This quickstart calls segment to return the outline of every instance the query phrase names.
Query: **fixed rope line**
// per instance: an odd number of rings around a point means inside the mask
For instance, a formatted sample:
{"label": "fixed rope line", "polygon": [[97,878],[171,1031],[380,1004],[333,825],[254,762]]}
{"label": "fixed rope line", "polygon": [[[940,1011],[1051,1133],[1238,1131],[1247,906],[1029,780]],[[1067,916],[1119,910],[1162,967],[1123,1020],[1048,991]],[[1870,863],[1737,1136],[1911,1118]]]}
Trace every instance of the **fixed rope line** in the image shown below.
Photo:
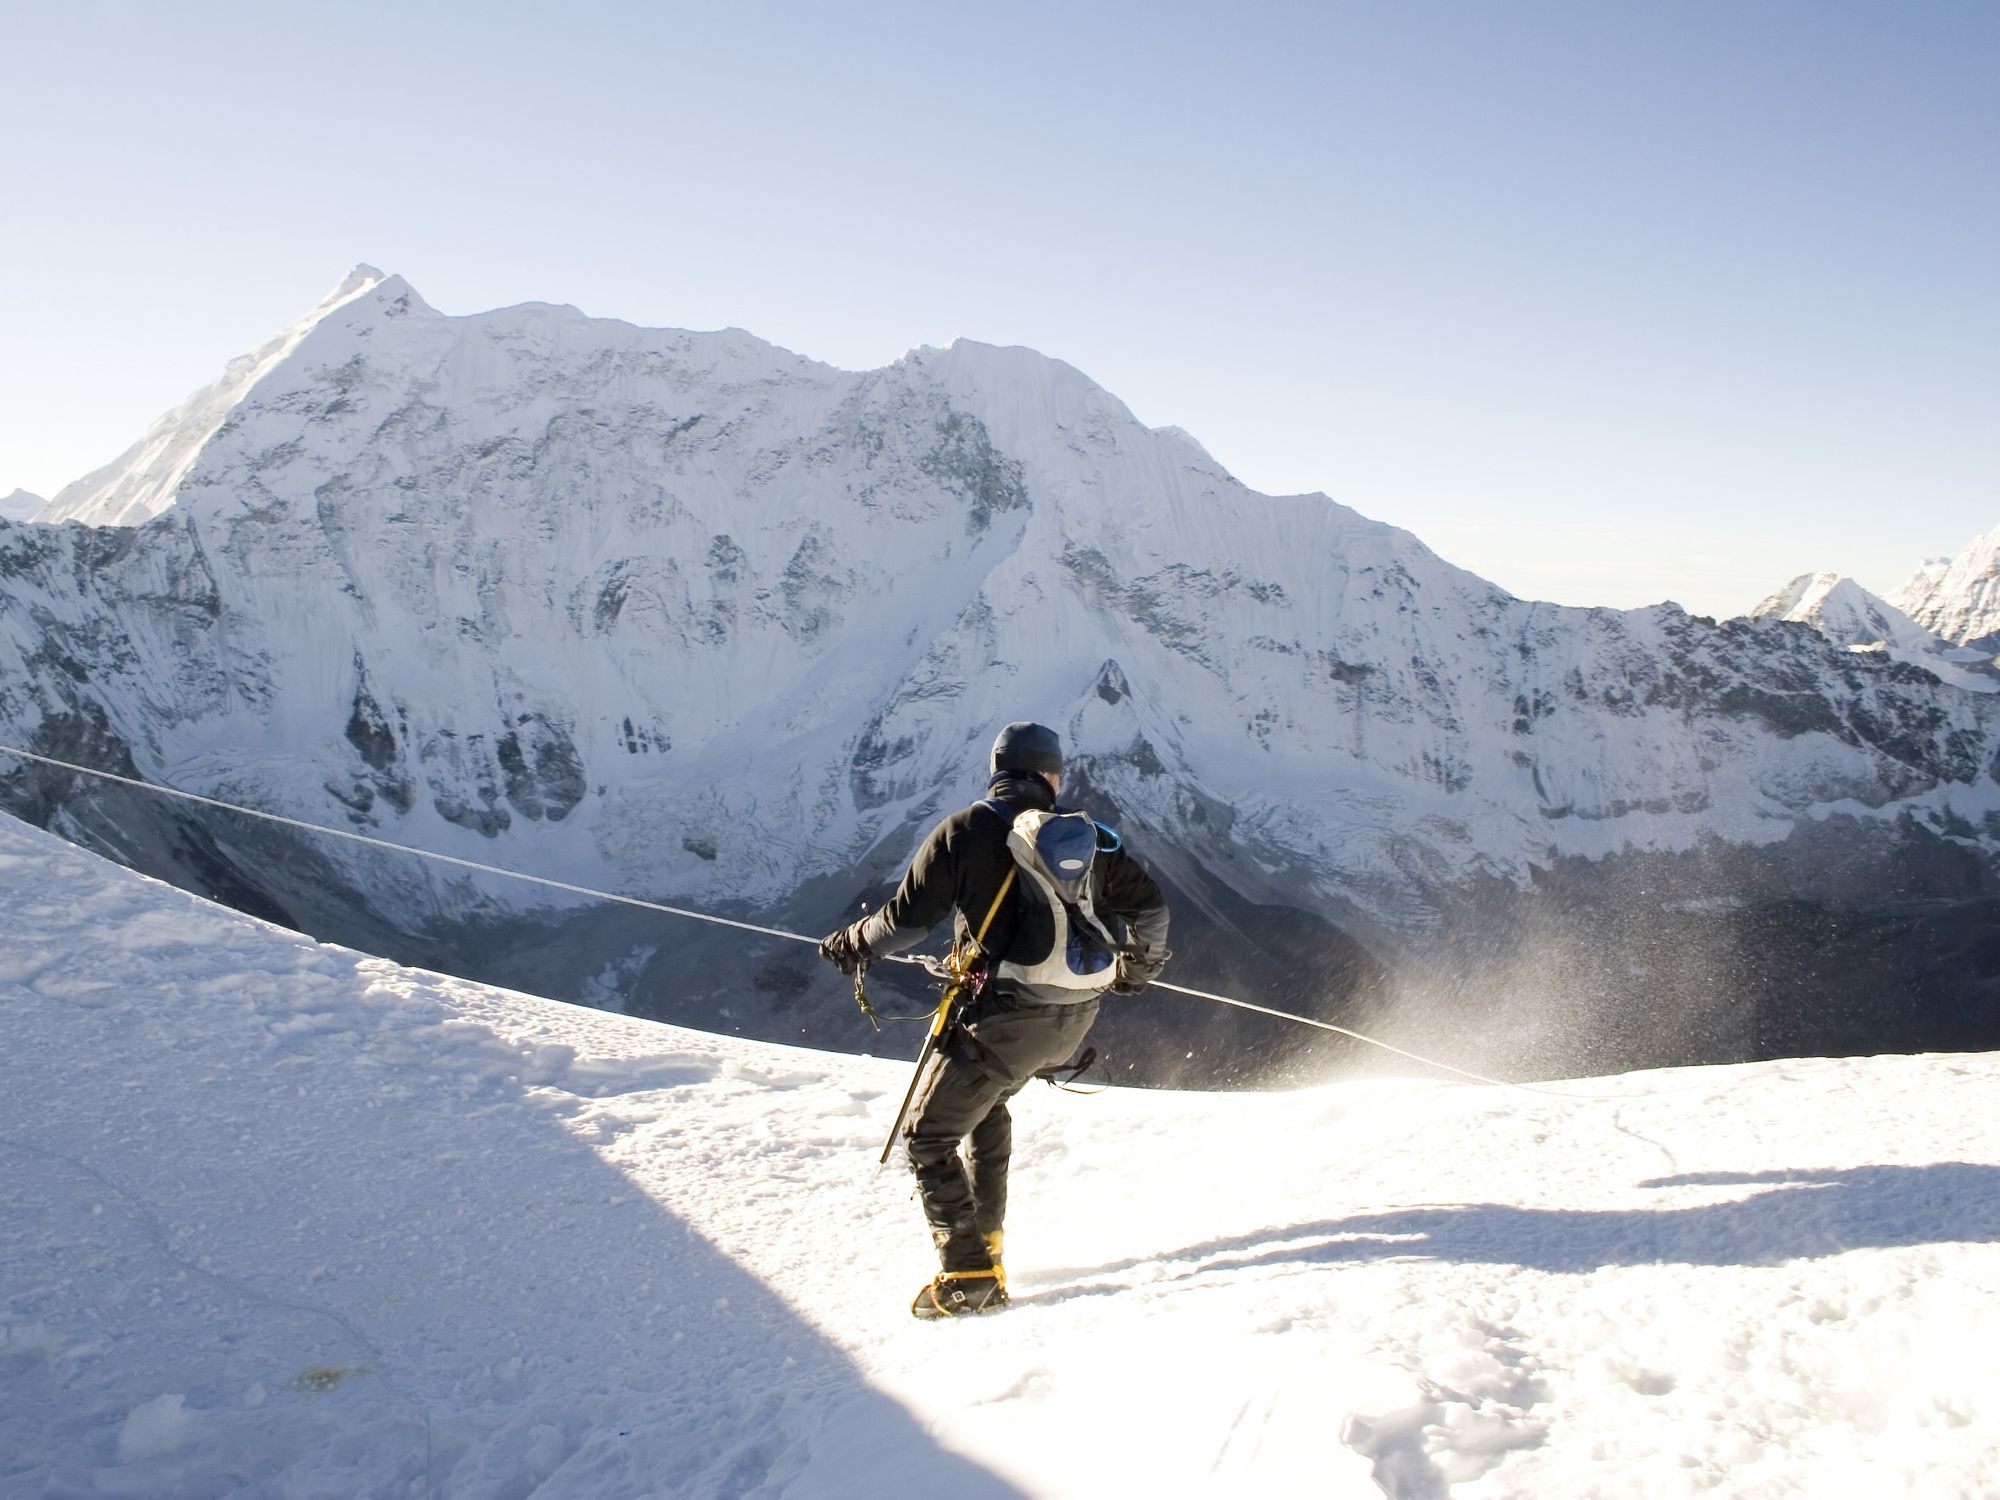
{"label": "fixed rope line", "polygon": [[[0,744],[0,753],[38,764],[294,828],[583,896],[776,938],[818,946],[819,938],[535,875],[247,807],[187,791],[74,763]],[[1404,1049],[1335,1024],[1214,993],[1154,980],[1153,987],[1339,1034],[1419,1064],[1481,1084],[1576,1099],[1600,1096],[1573,1095],[1485,1076]],[[889,961],[932,968],[936,961],[917,956],[891,955]]]}
{"label": "fixed rope line", "polygon": [[1522,1088],[1540,1092],[1529,1085],[1517,1084],[1475,1073],[1406,1050],[1335,1024],[1222,995],[1154,980],[1151,986],[1321,1029],[1363,1042],[1409,1060],[1450,1073],[1474,1082],[1507,1088]]}
{"label": "fixed rope line", "polygon": [[299,829],[483,872],[512,878],[563,891],[775,937],[817,945],[818,939],[767,927],[538,876],[250,808],[174,788],[71,763],[0,744],[0,753],[61,769]]}

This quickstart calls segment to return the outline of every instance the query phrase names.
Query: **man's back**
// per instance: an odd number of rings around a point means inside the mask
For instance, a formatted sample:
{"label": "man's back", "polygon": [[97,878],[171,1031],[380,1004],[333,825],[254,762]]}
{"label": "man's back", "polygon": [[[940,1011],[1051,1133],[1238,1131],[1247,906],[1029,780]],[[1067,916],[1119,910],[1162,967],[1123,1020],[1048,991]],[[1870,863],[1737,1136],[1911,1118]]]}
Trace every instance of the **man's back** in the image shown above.
{"label": "man's back", "polygon": [[[996,776],[985,799],[945,818],[923,843],[892,900],[861,924],[860,935],[870,955],[881,958],[916,946],[940,922],[955,913],[954,942],[962,948],[984,927],[983,953],[994,958],[1010,957],[1023,934],[1024,905],[1037,899],[1009,877],[1017,867],[1007,839],[1016,817],[1027,810],[1055,811],[1056,796],[1042,778],[1030,772]],[[1101,849],[1089,877],[1092,899],[1100,911],[1118,919],[1117,937],[1133,953],[1164,954],[1166,905],[1154,881],[1120,848]]]}

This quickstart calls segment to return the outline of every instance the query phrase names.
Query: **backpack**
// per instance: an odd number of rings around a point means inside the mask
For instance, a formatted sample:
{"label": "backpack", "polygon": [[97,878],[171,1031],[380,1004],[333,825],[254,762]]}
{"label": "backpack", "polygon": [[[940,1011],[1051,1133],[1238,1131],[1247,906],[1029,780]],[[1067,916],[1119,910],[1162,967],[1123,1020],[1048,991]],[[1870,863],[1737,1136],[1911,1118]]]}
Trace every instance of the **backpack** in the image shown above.
{"label": "backpack", "polygon": [[[1102,993],[1115,978],[1122,923],[1098,917],[1091,902],[1090,878],[1096,854],[1119,848],[1117,833],[1096,823],[1086,812],[1019,811],[994,799],[985,804],[1012,820],[1007,842],[1017,868],[1021,892],[1020,921],[1009,954],[991,968],[993,977],[1033,991],[1058,991],[1034,996],[1045,1003],[1081,1002]],[[1010,955],[1024,953],[1044,955],[1026,963]]]}

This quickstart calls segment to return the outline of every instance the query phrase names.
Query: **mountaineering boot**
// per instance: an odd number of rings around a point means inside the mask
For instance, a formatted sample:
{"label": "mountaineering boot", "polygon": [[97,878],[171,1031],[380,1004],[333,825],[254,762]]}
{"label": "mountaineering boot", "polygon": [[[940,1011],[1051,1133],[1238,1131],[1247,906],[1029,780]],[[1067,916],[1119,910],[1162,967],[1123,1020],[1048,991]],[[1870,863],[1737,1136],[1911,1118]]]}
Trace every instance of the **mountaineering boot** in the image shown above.
{"label": "mountaineering boot", "polygon": [[1002,1280],[996,1268],[967,1271],[942,1271],[918,1293],[911,1306],[912,1315],[920,1319],[930,1320],[994,1311],[1009,1301]]}
{"label": "mountaineering boot", "polygon": [[1006,1289],[1006,1275],[1002,1257],[1004,1237],[1004,1230],[996,1229],[986,1233],[984,1237],[985,1243],[1000,1290],[1004,1297]]}

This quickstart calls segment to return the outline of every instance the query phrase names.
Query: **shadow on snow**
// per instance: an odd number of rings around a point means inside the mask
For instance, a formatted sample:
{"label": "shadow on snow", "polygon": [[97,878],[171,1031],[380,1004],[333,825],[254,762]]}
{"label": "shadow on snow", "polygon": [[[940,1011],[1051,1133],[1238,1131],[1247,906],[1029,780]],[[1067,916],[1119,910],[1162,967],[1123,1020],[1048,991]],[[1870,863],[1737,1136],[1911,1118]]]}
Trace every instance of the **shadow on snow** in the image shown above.
{"label": "shadow on snow", "polygon": [[[1290,1225],[1199,1243],[1161,1254],[1053,1274],[1093,1279],[1157,1263],[1194,1262],[1183,1278],[1262,1267],[1405,1260],[1516,1266],[1558,1274],[1585,1274],[1605,1267],[1674,1264],[1694,1266],[1765,1266],[1858,1250],[1931,1244],[2000,1242],[2000,1165],[1945,1162],[1915,1166],[1863,1166],[1845,1169],[1689,1174],[1647,1180],[1643,1188],[1752,1186],[1766,1189],[1723,1203],[1663,1209],[1547,1209],[1487,1203],[1429,1206]],[[1121,1291],[1123,1285],[1064,1285],[1041,1295],[1049,1300]]]}
{"label": "shadow on snow", "polygon": [[[632,1496],[821,1497],[920,1493],[1005,1499],[1019,1490],[935,1441],[911,1413],[869,1385],[843,1350],[598,1154],[557,1116],[580,1101],[522,1083],[520,1061],[488,1031],[423,998],[383,998],[349,956],[322,950],[287,974],[162,969],[134,996],[132,954],[100,956],[81,943],[51,953],[44,975],[0,985],[0,1007],[16,1014],[0,1108],[0,1278],[18,1338],[0,1326],[0,1494],[85,1495],[359,1494],[505,1500]],[[702,1071],[666,1066],[639,1075],[646,1088],[689,1082]],[[233,938],[268,963],[262,943]]]}

